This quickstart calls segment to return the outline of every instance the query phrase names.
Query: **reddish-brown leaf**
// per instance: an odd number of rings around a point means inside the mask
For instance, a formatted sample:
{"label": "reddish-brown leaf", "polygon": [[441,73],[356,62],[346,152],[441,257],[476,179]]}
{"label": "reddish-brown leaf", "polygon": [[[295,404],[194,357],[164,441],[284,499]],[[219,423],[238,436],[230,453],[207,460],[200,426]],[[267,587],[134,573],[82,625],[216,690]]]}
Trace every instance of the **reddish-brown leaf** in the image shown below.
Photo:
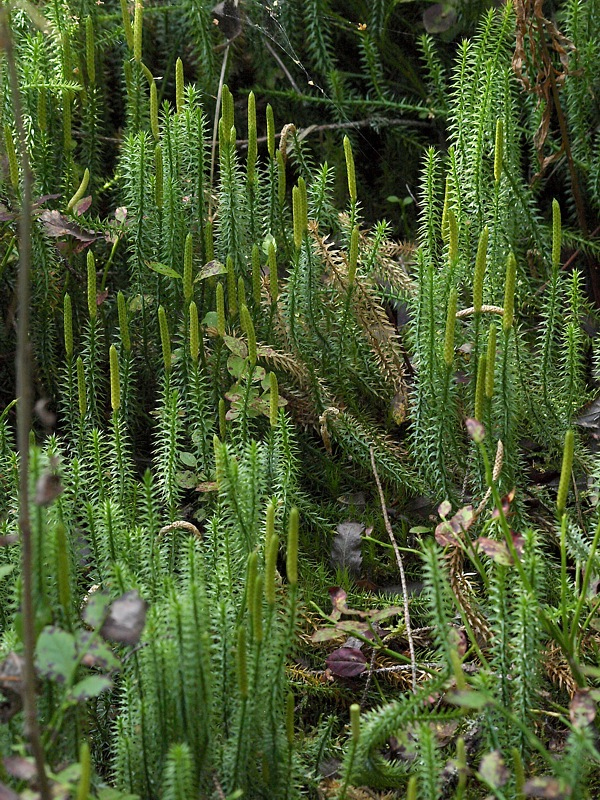
{"label": "reddish-brown leaf", "polygon": [[346,678],[357,677],[365,671],[367,659],[361,651],[357,648],[342,647],[332,652],[328,657],[326,662],[327,666],[334,675]]}

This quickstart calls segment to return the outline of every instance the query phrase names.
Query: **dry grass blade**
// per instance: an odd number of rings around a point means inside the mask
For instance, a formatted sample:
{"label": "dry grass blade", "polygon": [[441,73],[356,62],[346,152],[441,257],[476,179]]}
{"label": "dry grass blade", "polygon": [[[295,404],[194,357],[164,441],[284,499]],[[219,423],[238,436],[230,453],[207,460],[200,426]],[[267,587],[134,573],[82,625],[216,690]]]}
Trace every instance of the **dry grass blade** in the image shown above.
{"label": "dry grass blade", "polygon": [[410,616],[408,591],[402,558],[392,530],[387,511],[384,494],[376,467],[374,451],[371,446],[370,450],[372,470],[377,485],[385,527],[393,547],[401,579],[406,631],[410,654],[412,673],[412,688],[415,693],[417,689],[417,668]]}

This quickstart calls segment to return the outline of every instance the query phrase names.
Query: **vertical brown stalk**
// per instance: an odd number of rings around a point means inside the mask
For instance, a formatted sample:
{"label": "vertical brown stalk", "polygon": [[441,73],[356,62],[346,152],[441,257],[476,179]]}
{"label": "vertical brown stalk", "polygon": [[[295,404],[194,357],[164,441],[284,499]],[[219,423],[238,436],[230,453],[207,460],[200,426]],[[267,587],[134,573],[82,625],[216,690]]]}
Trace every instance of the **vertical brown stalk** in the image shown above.
{"label": "vertical brown stalk", "polygon": [[19,453],[19,524],[22,548],[22,606],[24,645],[23,697],[26,732],[36,764],[41,800],[51,800],[51,794],[45,769],[45,761],[37,715],[34,661],[35,637],[35,618],[33,604],[32,557],[32,542],[29,513],[28,463],[32,408],[31,356],[29,338],[30,292],[32,178],[27,148],[9,20],[8,9],[0,7],[0,46],[4,49],[9,75],[17,136],[17,141],[22,177],[21,211],[19,217],[19,240],[17,349],[16,358],[17,420],[17,445]]}

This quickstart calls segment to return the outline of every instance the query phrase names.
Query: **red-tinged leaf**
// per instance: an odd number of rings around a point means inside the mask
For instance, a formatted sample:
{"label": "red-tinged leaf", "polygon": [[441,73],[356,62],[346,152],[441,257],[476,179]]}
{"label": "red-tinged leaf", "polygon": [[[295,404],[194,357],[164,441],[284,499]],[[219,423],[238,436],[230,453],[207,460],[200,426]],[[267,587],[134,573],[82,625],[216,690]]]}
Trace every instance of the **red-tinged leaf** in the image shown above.
{"label": "red-tinged leaf", "polygon": [[19,780],[29,782],[35,779],[37,775],[37,770],[33,759],[29,759],[19,756],[8,756],[3,759],[5,770],[10,776]]}
{"label": "red-tinged leaf", "polygon": [[83,198],[74,206],[74,210],[77,216],[81,216],[90,208],[92,201],[92,194]]}
{"label": "red-tinged leaf", "polygon": [[359,649],[355,648],[342,647],[332,652],[326,660],[327,666],[333,674],[341,677],[348,678],[357,677],[365,671],[367,660],[364,654]]}
{"label": "red-tinged leaf", "polygon": [[567,800],[571,797],[572,791],[564,782],[552,777],[535,777],[525,782],[523,788],[523,792],[526,797],[546,798],[548,800]]}
{"label": "red-tinged leaf", "polygon": [[342,613],[351,613],[351,611],[346,604],[347,594],[341,587],[330,587],[328,591],[332,603],[333,609],[332,617],[338,619]]}
{"label": "red-tinged leaf", "polygon": [[6,222],[16,220],[18,216],[16,212],[9,211],[4,204],[0,204],[0,222]]}
{"label": "red-tinged leaf", "polygon": [[475,514],[471,505],[467,505],[458,510],[454,516],[450,519],[450,525],[455,533],[466,532],[472,525],[475,519]]}
{"label": "red-tinged leaf", "polygon": [[19,534],[8,534],[6,535],[0,535],[0,547],[6,547],[14,545],[19,543]]}
{"label": "red-tinged leaf", "polygon": [[444,747],[452,741],[456,733],[459,726],[459,720],[451,720],[447,722],[434,722],[430,723],[430,727],[436,737],[439,746]]}
{"label": "red-tinged leaf", "polygon": [[104,289],[106,290],[100,291],[98,291],[96,297],[96,305],[99,307],[105,302],[108,296],[108,290]]}
{"label": "red-tinged leaf", "polygon": [[[515,495],[515,489],[513,488],[508,494],[503,497],[501,502],[503,515],[506,516],[510,513],[510,508],[511,504],[514,499]],[[496,518],[500,516],[500,514],[497,508],[494,508],[491,515],[492,518]]]}
{"label": "red-tinged leaf", "polygon": [[578,728],[582,728],[591,724],[594,720],[596,716],[596,704],[591,694],[589,689],[578,689],[575,693],[570,703],[569,710],[570,719],[573,725]]}
{"label": "red-tinged leaf", "polygon": [[451,627],[448,632],[448,641],[451,647],[455,649],[462,658],[466,654],[468,647],[467,637],[464,630]]}
{"label": "red-tinged leaf", "polygon": [[485,435],[485,429],[481,422],[477,420],[472,418],[467,418],[465,423],[469,437],[477,444],[483,442]]}
{"label": "red-tinged leaf", "polygon": [[337,639],[342,639],[347,635],[347,631],[340,630],[336,627],[320,628],[312,634],[311,641],[315,643],[321,643]]}
{"label": "red-tinged leaf", "polygon": [[55,472],[44,471],[37,480],[34,501],[35,505],[44,506],[49,505],[63,492],[64,488],[61,483],[60,477]]}
{"label": "red-tinged leaf", "polygon": [[524,543],[525,541],[523,536],[511,530],[511,537],[513,541],[513,544],[518,555],[522,556],[524,548]]}
{"label": "red-tinged leaf", "polygon": [[40,215],[40,219],[43,223],[46,234],[51,237],[56,238],[67,236],[72,237],[82,242],[90,243],[100,238],[94,231],[88,230],[83,228],[75,222],[66,217],[56,210],[46,210]]}
{"label": "red-tinged leaf", "polygon": [[495,789],[500,788],[506,784],[509,779],[510,775],[500,751],[496,750],[484,755],[480,763],[479,769],[477,773],[481,780],[489,786]]}
{"label": "red-tinged leaf", "polygon": [[39,197],[34,200],[32,204],[32,209],[36,209],[47,202],[47,201],[57,199],[61,197],[61,194],[47,194]]}
{"label": "red-tinged leaf", "polygon": [[20,796],[10,788],[3,783],[0,783],[0,800],[20,800]]}
{"label": "red-tinged leaf", "polygon": [[440,517],[444,518],[448,517],[452,510],[452,506],[449,500],[444,500],[438,507],[438,513]]}
{"label": "red-tinged leaf", "polygon": [[100,631],[101,636],[106,639],[135,646],[139,641],[145,622],[148,604],[139,595],[134,589],[126,593],[112,603],[107,617]]}
{"label": "red-tinged leaf", "polygon": [[506,544],[486,537],[479,537],[475,542],[475,547],[483,552],[496,563],[501,565],[508,566],[512,565],[512,559]]}
{"label": "red-tinged leaf", "polygon": [[450,546],[451,547],[457,547],[460,543],[460,539],[454,531],[449,521],[448,520],[444,520],[436,526],[435,535],[436,542],[442,547]]}
{"label": "red-tinged leaf", "polygon": [[242,400],[242,396],[239,384],[234,384],[224,395],[225,399],[232,403],[237,403]]}

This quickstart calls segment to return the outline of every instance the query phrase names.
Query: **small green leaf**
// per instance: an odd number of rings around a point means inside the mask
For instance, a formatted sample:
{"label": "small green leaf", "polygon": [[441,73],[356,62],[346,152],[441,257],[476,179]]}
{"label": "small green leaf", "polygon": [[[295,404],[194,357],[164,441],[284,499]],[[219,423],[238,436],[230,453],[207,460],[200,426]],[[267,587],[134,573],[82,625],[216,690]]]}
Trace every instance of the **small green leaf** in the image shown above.
{"label": "small green leaf", "polygon": [[97,794],[98,800],[140,800],[139,796],[122,792],[114,788],[105,786],[98,789]]}
{"label": "small green leaf", "polygon": [[191,489],[196,487],[197,483],[197,477],[195,473],[191,471],[187,470],[183,471],[177,472],[175,478],[178,486],[185,489]]}
{"label": "small green leaf", "polygon": [[277,244],[275,239],[272,234],[267,234],[264,239],[262,243],[262,250],[267,257],[269,254],[270,247],[272,244],[276,252],[277,248]]}
{"label": "small green leaf", "polygon": [[82,702],[93,697],[96,697],[112,687],[112,682],[108,677],[99,675],[90,675],[85,678],[74,685],[69,693],[69,698],[77,702]]}
{"label": "small green leaf", "polygon": [[97,591],[89,595],[83,610],[82,616],[85,623],[94,629],[98,629],[103,622],[108,612],[108,607],[110,603],[110,598],[106,593]]}
{"label": "small green leaf", "polygon": [[248,364],[247,359],[233,353],[231,353],[228,358],[227,363],[227,367],[228,371],[234,378],[239,379],[244,372]]}
{"label": "small green leaf", "polygon": [[[87,667],[105,670],[105,671],[116,670],[120,669],[120,662],[107,643],[96,634],[86,630],[78,629],[75,634],[77,650],[82,665]],[[98,626],[104,621],[103,617]]]}
{"label": "small green leaf", "polygon": [[36,668],[41,675],[60,684],[68,683],[73,676],[77,663],[75,640],[73,636],[67,632],[54,626],[47,626],[41,633],[37,641],[35,657]]}
{"label": "small green leaf", "polygon": [[319,643],[337,639],[347,638],[347,632],[332,627],[330,628],[323,628],[319,629],[312,634],[311,639],[314,643]]}
{"label": "small green leaf", "polygon": [[464,690],[466,691],[457,691],[451,692],[446,695],[446,699],[451,703],[458,706],[471,709],[480,709],[489,704],[489,699],[482,693],[474,691]]}
{"label": "small green leaf", "polygon": [[194,469],[197,465],[197,460],[195,456],[191,453],[187,452],[180,452],[180,459],[182,463]]}
{"label": "small green leaf", "polygon": [[7,564],[0,566],[0,581],[2,580],[10,574],[14,569],[15,565],[13,564]]}
{"label": "small green leaf", "polygon": [[243,340],[237,339],[226,334],[223,338],[224,343],[229,350],[236,355],[242,358],[246,358],[248,353],[246,344]]}
{"label": "small green leaf", "polygon": [[216,311],[209,311],[202,320],[202,324],[208,327],[217,328],[218,316]]}
{"label": "small green leaf", "polygon": [[157,262],[146,262],[148,267],[155,272],[178,280],[182,280],[182,275],[172,268],[167,265]]}

